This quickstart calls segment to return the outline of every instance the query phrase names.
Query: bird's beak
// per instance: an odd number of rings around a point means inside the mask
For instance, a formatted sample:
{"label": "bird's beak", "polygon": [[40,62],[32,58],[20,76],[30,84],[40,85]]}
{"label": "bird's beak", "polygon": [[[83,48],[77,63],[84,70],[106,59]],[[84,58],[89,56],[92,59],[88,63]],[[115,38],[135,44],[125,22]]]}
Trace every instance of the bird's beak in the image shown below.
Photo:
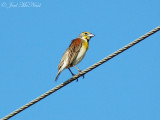
{"label": "bird's beak", "polygon": [[96,35],[92,34],[87,35],[90,37],[94,37]]}

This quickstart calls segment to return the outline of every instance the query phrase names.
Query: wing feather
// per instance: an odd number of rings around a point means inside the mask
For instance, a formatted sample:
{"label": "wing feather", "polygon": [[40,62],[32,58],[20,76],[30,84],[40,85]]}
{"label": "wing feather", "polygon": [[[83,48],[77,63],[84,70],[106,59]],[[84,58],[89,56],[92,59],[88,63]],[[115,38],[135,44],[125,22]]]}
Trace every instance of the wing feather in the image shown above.
{"label": "wing feather", "polygon": [[61,60],[58,66],[59,71],[63,65],[65,60],[68,59],[67,65],[67,69],[68,68],[72,66],[72,63],[76,58],[81,48],[82,44],[82,42],[80,38],[79,38],[72,40],[72,41],[69,47],[65,52],[63,55]]}
{"label": "wing feather", "polygon": [[82,45],[82,40],[79,38],[75,39],[74,39],[70,45],[69,50],[69,55],[68,53],[69,57],[69,66],[67,67],[72,67],[72,64],[73,62],[77,57]]}
{"label": "wing feather", "polygon": [[76,58],[77,57],[82,45],[82,40],[79,38],[73,40],[72,41],[69,47],[65,52],[63,55],[61,60],[58,66],[58,72],[55,79],[56,81],[58,77],[61,72],[66,68],[72,67],[73,65],[72,64],[73,62]]}

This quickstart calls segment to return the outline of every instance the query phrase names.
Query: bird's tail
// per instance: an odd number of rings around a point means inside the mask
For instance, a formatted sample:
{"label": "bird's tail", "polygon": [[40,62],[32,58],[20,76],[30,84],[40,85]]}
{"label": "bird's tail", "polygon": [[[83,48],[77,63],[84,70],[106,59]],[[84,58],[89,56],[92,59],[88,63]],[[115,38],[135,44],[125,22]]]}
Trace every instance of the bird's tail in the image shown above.
{"label": "bird's tail", "polygon": [[58,77],[62,71],[63,70],[59,70],[55,78],[55,81],[59,80],[58,79]]}
{"label": "bird's tail", "polygon": [[58,72],[55,78],[55,81],[57,81],[58,77],[62,71],[66,68],[66,64],[62,64],[62,63],[61,61],[58,67]]}

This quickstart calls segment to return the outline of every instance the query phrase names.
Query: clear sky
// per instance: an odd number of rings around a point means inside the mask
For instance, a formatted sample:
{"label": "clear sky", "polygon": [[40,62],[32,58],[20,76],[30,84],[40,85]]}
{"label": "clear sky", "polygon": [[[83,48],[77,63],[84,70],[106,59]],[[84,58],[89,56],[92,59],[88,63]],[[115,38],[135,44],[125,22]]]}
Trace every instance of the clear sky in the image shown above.
{"label": "clear sky", "polygon": [[[38,1],[23,0],[19,2],[12,0],[1,0],[0,4],[0,77],[0,118],[1,118],[30,101],[34,99],[57,85],[69,79],[71,75],[68,70],[64,70],[56,83],[54,79],[57,73],[57,67],[62,55],[70,43],[72,39],[76,38],[82,31],[89,31],[97,36],[91,39],[89,49],[85,57],[81,63],[76,66],[83,70],[86,68],[127,44],[154,28],[160,25],[160,0],[62,0],[36,0]],[[160,46],[160,32],[158,32],[130,49],[126,51],[85,75],[85,79],[79,78],[79,82],[74,82],[13,117],[11,120],[160,120]],[[77,69],[71,68],[75,74]],[[29,7],[24,7],[25,3]],[[36,7],[35,4],[40,6]]]}

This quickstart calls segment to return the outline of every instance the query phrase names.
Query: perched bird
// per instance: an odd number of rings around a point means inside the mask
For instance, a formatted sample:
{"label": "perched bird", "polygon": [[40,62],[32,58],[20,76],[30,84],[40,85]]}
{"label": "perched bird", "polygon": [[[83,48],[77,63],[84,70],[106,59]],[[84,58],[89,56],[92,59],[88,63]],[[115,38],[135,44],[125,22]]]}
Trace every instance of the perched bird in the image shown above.
{"label": "perched bird", "polygon": [[74,65],[76,65],[83,59],[85,55],[87,50],[88,50],[89,45],[89,41],[94,35],[89,32],[82,32],[79,36],[78,38],[72,40],[72,41],[69,47],[65,52],[63,55],[61,60],[58,66],[58,72],[55,78],[55,82],[56,81],[59,75],[63,70],[67,68],[71,73],[73,77],[73,75],[74,75],[70,69],[70,67],[74,67],[80,72],[82,71]]}

